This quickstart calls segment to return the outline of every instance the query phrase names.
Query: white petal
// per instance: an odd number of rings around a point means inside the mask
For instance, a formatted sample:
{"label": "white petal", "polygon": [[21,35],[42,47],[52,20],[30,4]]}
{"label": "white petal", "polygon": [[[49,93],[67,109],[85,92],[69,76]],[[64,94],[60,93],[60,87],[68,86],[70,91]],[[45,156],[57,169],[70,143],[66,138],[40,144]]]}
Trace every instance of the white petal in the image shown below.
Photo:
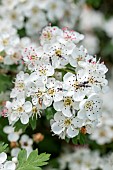
{"label": "white petal", "polygon": [[64,114],[63,116],[62,112],[56,112],[54,116],[54,120],[56,121],[60,121],[65,119]]}
{"label": "white petal", "polygon": [[74,129],[72,129],[71,125],[67,130],[67,135],[71,138],[72,138],[78,135],[79,131],[80,130]]}
{"label": "white petal", "polygon": [[62,109],[62,113],[65,115],[63,116],[70,117],[72,116],[72,111],[71,113],[70,107],[67,107]]}
{"label": "white petal", "polygon": [[86,112],[83,108],[83,110],[80,110],[77,115],[77,116],[79,119],[83,119],[86,118]]}
{"label": "white petal", "polygon": [[4,170],[15,170],[16,168],[16,167],[15,163],[11,161],[7,161],[4,165]]}
{"label": "white petal", "polygon": [[82,127],[83,125],[83,121],[80,119],[76,117],[76,118],[73,119],[72,122],[74,125],[74,127]]}
{"label": "white petal", "polygon": [[3,130],[6,134],[10,134],[10,133],[14,132],[14,128],[10,126],[5,126],[3,129]]}
{"label": "white petal", "polygon": [[27,124],[29,121],[29,116],[25,113],[21,115],[20,119],[22,124]]}
{"label": "white petal", "polygon": [[20,150],[20,148],[13,148],[11,151],[11,156],[13,157],[17,157]]}
{"label": "white petal", "polygon": [[97,112],[93,111],[92,112],[88,112],[86,113],[88,118],[91,120],[96,120],[97,118]]}
{"label": "white petal", "polygon": [[15,142],[19,139],[19,135],[16,133],[10,133],[8,136],[8,140],[11,142]]}
{"label": "white petal", "polygon": [[59,102],[54,102],[53,106],[56,111],[61,111],[63,107],[63,102],[61,101],[57,101]]}
{"label": "white petal", "polygon": [[30,101],[26,101],[23,107],[24,107],[25,112],[27,112],[27,113],[31,111],[32,109],[32,105]]}
{"label": "white petal", "polygon": [[5,162],[7,158],[7,154],[3,152],[1,153],[0,154],[0,164],[4,163]]}
{"label": "white petal", "polygon": [[57,123],[53,123],[51,127],[51,128],[54,133],[60,135],[58,134],[62,133],[62,131],[66,128],[64,128]]}

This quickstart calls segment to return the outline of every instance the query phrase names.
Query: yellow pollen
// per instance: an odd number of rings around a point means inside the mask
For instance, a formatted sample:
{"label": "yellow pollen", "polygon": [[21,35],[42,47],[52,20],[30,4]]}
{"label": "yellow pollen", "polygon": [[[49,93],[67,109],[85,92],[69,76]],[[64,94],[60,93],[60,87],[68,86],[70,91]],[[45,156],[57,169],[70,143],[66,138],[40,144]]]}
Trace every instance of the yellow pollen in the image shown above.
{"label": "yellow pollen", "polygon": [[60,51],[59,49],[55,51],[56,56],[61,56],[61,49]]}
{"label": "yellow pollen", "polygon": [[2,42],[4,46],[7,46],[9,41],[9,39],[7,37],[5,40],[4,38]]}
{"label": "yellow pollen", "polygon": [[82,57],[80,56],[78,56],[77,60],[78,62],[82,60]]}
{"label": "yellow pollen", "polygon": [[77,85],[79,85],[78,81],[75,81],[73,85],[73,86],[76,90],[79,86]]}
{"label": "yellow pollen", "polygon": [[24,111],[22,107],[20,107],[16,110],[19,112],[23,112]]}
{"label": "yellow pollen", "polygon": [[92,101],[86,101],[85,106],[84,106],[86,110],[88,109],[92,109],[93,103]]}
{"label": "yellow pollen", "polygon": [[48,93],[51,95],[53,95],[55,91],[55,90],[51,88],[51,89],[48,90]]}
{"label": "yellow pollen", "polygon": [[23,89],[24,87],[24,83],[19,83],[15,85],[17,88]]}
{"label": "yellow pollen", "polygon": [[57,8],[57,5],[55,3],[51,5],[51,7],[53,10]]}
{"label": "yellow pollen", "polygon": [[70,119],[66,119],[64,123],[67,127],[68,126],[71,124],[71,120]]}
{"label": "yellow pollen", "polygon": [[38,8],[37,7],[33,7],[32,10],[32,11],[34,14],[38,13]]}
{"label": "yellow pollen", "polygon": [[64,100],[64,105],[66,106],[70,106],[72,104],[72,100],[69,98],[68,98]]}
{"label": "yellow pollen", "polygon": [[41,69],[39,70],[41,74],[46,75],[46,69]]}
{"label": "yellow pollen", "polygon": [[34,106],[32,109],[33,114],[37,113],[38,109],[37,111],[37,107]]}
{"label": "yellow pollen", "polygon": [[100,134],[101,138],[102,137],[106,136],[105,132],[103,131],[101,131]]}
{"label": "yellow pollen", "polygon": [[94,79],[92,78],[88,78],[89,83],[91,83],[91,84],[95,83]]}
{"label": "yellow pollen", "polygon": [[51,36],[52,37],[50,32],[47,31],[46,37],[50,40],[51,40]]}
{"label": "yellow pollen", "polygon": [[16,19],[17,17],[16,13],[12,13],[11,17],[12,19]]}
{"label": "yellow pollen", "polygon": [[40,91],[39,91],[35,94],[39,97],[43,96],[42,95],[42,92]]}

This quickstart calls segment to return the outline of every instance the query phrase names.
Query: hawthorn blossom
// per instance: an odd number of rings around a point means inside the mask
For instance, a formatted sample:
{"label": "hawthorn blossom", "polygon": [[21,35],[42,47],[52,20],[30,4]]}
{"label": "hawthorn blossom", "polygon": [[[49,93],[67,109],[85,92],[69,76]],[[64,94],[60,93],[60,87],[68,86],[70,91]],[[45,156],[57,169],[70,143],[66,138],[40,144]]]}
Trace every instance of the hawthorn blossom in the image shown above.
{"label": "hawthorn blossom", "polygon": [[85,119],[87,118],[91,120],[99,119],[97,118],[101,115],[101,111],[102,101],[97,94],[92,94],[87,98],[89,99],[83,99],[85,100],[81,101],[79,106],[80,110],[79,109],[77,117],[81,119]]}
{"label": "hawthorn blossom", "polygon": [[54,116],[54,120],[52,121],[51,128],[54,133],[58,135],[62,138],[64,139],[66,136],[70,138],[72,138],[78,135],[79,131],[79,127],[81,127],[83,122],[82,120],[74,116],[68,117],[64,116],[62,112],[56,112]]}

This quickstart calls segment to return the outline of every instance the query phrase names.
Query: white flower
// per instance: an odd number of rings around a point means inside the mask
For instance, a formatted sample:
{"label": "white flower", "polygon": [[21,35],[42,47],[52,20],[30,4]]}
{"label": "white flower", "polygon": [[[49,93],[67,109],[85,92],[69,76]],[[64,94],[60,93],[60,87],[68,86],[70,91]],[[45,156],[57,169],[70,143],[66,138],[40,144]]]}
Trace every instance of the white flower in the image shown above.
{"label": "white flower", "polygon": [[79,127],[83,126],[82,125],[82,120],[81,120],[78,118],[74,116],[72,116],[69,118],[63,115],[62,112],[56,112],[54,116],[54,121],[51,126],[52,131],[56,134],[59,135],[60,135],[61,138],[65,138],[66,136],[70,138],[72,138],[78,135],[79,131]]}
{"label": "white flower", "polygon": [[79,16],[80,10],[78,6],[79,5],[76,5],[70,1],[67,1],[65,5],[65,8],[63,17],[62,17],[60,22],[59,23],[61,27],[65,27],[74,28],[75,25],[77,21]]}
{"label": "white flower", "polygon": [[85,38],[82,43],[88,50],[90,54],[95,55],[98,51],[99,53],[99,44],[100,46],[98,37],[96,37],[96,35],[89,33],[91,34],[87,33],[89,34],[85,34]]}
{"label": "white flower", "polygon": [[94,120],[99,119],[97,118],[101,116],[101,113],[102,101],[97,94],[92,94],[87,98],[89,99],[83,99],[85,100],[81,101],[79,107],[80,107],[80,111],[78,113],[78,118],[82,119],[86,119],[87,118],[91,120]]}
{"label": "white flower", "polygon": [[15,132],[13,127],[11,126],[5,126],[3,129],[3,130],[7,135],[8,133],[8,141],[13,142],[19,141],[18,140],[19,138],[21,133],[23,132],[21,130],[17,132]]}
{"label": "white flower", "polygon": [[0,164],[4,163],[5,162],[7,158],[7,154],[3,152],[1,153],[0,154]]}
{"label": "white flower", "polygon": [[113,37],[113,28],[112,30],[113,24],[113,18],[110,18],[109,21],[108,19],[104,25],[104,29],[108,36],[111,38]]}
{"label": "white flower", "polygon": [[65,3],[64,2],[59,0],[55,1],[54,0],[50,0],[50,1],[47,5],[47,15],[49,20],[51,21],[55,21],[57,19],[61,19],[63,16],[65,8]]}
{"label": "white flower", "polygon": [[84,39],[84,35],[77,32],[73,30],[69,30],[68,28],[64,28],[63,31],[63,36],[66,41],[75,42],[73,43],[78,43],[82,40]]}
{"label": "white flower", "polygon": [[16,170],[16,164],[15,163],[11,161],[7,161],[7,154],[3,152],[1,153],[0,154],[0,169],[3,170]]}
{"label": "white flower", "polygon": [[26,31],[29,36],[37,35],[37,34],[43,27],[47,25],[47,21],[44,13],[39,14],[41,13],[38,14],[32,18],[29,18],[25,25]]}
{"label": "white flower", "polygon": [[90,8],[85,7],[87,8],[83,7],[85,8],[83,9],[80,17],[80,29],[85,31],[89,30],[89,31],[95,28],[102,28],[104,24],[104,18],[102,13],[97,11],[98,10],[94,10]]}
{"label": "white flower", "polygon": [[25,63],[27,65],[29,70],[34,71],[36,66],[37,66],[38,61],[39,63],[39,58],[42,56],[43,52],[42,53],[42,48],[34,49],[36,48],[30,47],[28,45],[28,48],[24,48],[26,49],[22,52],[22,56]]}
{"label": "white flower", "polygon": [[19,40],[18,36],[14,35],[13,36],[6,32],[7,33],[4,33],[0,34],[0,51],[4,51],[3,50],[8,54],[11,55],[13,53],[14,49],[12,48],[14,48],[18,45],[19,41]]}
{"label": "white flower", "polygon": [[73,95],[74,102],[75,101],[82,101],[84,99],[85,95],[87,95],[89,91],[89,87],[87,83],[85,84],[84,85],[84,80],[81,79],[81,81],[78,81],[78,73],[77,75],[70,73],[66,73],[63,78],[64,82],[64,88],[67,89],[67,92],[64,92],[68,95]]}
{"label": "white flower", "polygon": [[58,68],[60,66],[66,66],[64,65],[68,64],[68,60],[69,56],[72,52],[74,47],[74,44],[72,43],[67,42],[64,44],[58,42],[56,43],[52,44],[54,45],[49,45],[49,44],[44,46],[44,50],[46,54],[47,52],[47,54],[51,60],[51,64],[56,68]]}
{"label": "white flower", "polygon": [[21,29],[23,27],[24,23],[24,17],[20,10],[18,9],[20,8],[15,8],[15,9],[8,11],[6,11],[6,15],[8,19],[12,22],[13,25],[19,29]]}
{"label": "white flower", "polygon": [[31,138],[30,139],[28,135],[22,135],[20,141],[19,141],[21,145],[21,148],[26,149],[27,153],[27,156],[32,152],[33,148],[32,149],[33,141]]}
{"label": "white flower", "polygon": [[30,101],[26,101],[26,103],[24,98],[20,100],[18,99],[19,100],[14,100],[12,103],[8,102],[6,103],[6,107],[9,111],[9,114],[11,111],[11,114],[7,116],[9,116],[9,121],[14,122],[18,120],[20,118],[22,124],[27,124],[29,121],[29,113],[30,113],[32,109],[32,105]]}
{"label": "white flower", "polygon": [[82,46],[81,45],[78,49],[77,47],[74,48],[72,53],[69,59],[69,64],[70,62],[71,66],[76,67],[79,65],[80,65],[81,62],[86,60],[87,52],[87,50]]}
{"label": "white flower", "polygon": [[63,36],[63,31],[57,27],[56,26],[50,27],[52,26],[46,26],[42,31],[40,38],[41,45],[42,45],[46,44],[51,43],[51,44],[56,42],[60,36]]}
{"label": "white flower", "polygon": [[48,97],[52,99],[51,100],[56,102],[62,100],[63,98],[63,87],[62,82],[55,80],[55,78],[48,78],[47,85],[46,83],[47,93]]}
{"label": "white flower", "polygon": [[71,96],[63,96],[63,99],[60,101],[55,102],[54,101],[53,106],[56,111],[63,111],[61,112],[65,115],[64,116],[70,117],[74,114],[72,113],[75,113],[75,110],[78,110],[78,102],[75,102]]}
{"label": "white flower", "polygon": [[15,86],[12,90],[11,94],[10,92],[10,97],[13,98],[17,97],[19,94],[20,93],[24,93],[26,90],[27,83],[29,82],[29,74],[27,73],[23,74],[25,73],[22,71],[21,71],[17,74],[15,82]]}

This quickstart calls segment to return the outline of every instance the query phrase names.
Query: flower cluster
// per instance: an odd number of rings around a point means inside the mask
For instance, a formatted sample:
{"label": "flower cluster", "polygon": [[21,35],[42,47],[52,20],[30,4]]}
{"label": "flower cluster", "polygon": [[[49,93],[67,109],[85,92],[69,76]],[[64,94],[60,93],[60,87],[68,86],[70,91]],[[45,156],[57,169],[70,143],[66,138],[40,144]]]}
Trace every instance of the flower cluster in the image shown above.
{"label": "flower cluster", "polygon": [[113,106],[111,102],[108,102],[113,100],[113,83],[111,82],[110,84],[111,88],[109,90],[109,94],[108,92],[105,96],[105,94],[102,96],[103,100],[103,108],[102,117],[100,119],[99,123],[97,127],[90,137],[91,139],[96,141],[97,143],[101,145],[112,142],[113,140],[113,124],[112,120],[113,116]]}
{"label": "flower cluster", "polygon": [[0,153],[0,169],[3,170],[11,170],[9,169],[14,170],[16,170],[16,163],[15,165],[14,161],[8,161],[7,158],[7,154],[5,152],[1,152],[3,153]]}
{"label": "flower cluster", "polygon": [[11,152],[11,156],[15,158],[17,158],[18,154],[21,149],[25,149],[27,152],[27,156],[29,156],[29,155],[33,150],[33,146],[32,148],[33,143],[33,139],[31,138],[26,134],[22,134],[22,130],[21,129],[18,131],[14,131],[14,128],[11,126],[6,126],[3,128],[3,132],[7,134],[9,136],[7,136],[9,143],[10,141]]}
{"label": "flower cluster", "polygon": [[91,151],[89,148],[85,147],[80,147],[82,148],[76,147],[75,149],[69,148],[67,147],[63,153],[62,151],[62,153],[58,159],[59,168],[55,168],[55,169],[49,166],[50,167],[45,168],[45,170],[56,170],[61,169],[59,170],[64,170],[68,168],[70,170],[75,170],[75,168],[81,170],[98,170],[96,169],[103,170],[112,170],[113,168],[113,153],[102,156],[101,157],[99,151]]}
{"label": "flower cluster", "polygon": [[[22,71],[17,74],[15,82],[15,86],[12,90],[10,97],[12,98],[12,102],[8,101],[6,103],[7,115],[10,123],[14,124],[16,122],[20,119],[22,124],[28,124],[30,117],[40,115],[42,111],[49,107],[53,106],[56,112],[54,115],[54,119],[51,120],[51,128],[53,132],[63,138],[67,137],[72,138],[78,134],[82,127],[86,128],[87,133],[91,133],[92,129],[95,127],[98,122],[98,120],[101,115],[102,101],[99,96],[99,93],[107,91],[107,85],[108,83],[105,77],[107,70],[106,66],[94,57],[88,54],[86,49],[82,46],[77,46],[77,43],[82,40],[84,36],[72,30],[65,28],[62,30],[57,27],[46,26],[43,30],[40,39],[41,46],[35,49],[31,47],[25,48],[22,55],[23,56],[23,60],[27,68],[25,73]],[[57,78],[56,73],[61,73],[60,81]]]}
{"label": "flower cluster", "polygon": [[31,2],[30,0],[6,0],[2,0],[0,7],[1,11],[0,17],[1,15],[2,19],[7,18],[10,22],[11,20],[12,25],[18,29],[23,29],[21,28],[25,27],[27,35],[28,35],[32,36],[37,34],[37,32],[41,30],[48,22],[55,22],[57,21],[64,26],[68,26],[68,25],[72,28],[73,28],[76,22],[79,15],[80,8],[79,6],[85,2],[81,2],[77,4],[77,6],[71,1],[65,0],[67,1],[61,0],[56,0],[58,1],[50,0],[43,0],[43,2],[40,0],[36,0]]}
{"label": "flower cluster", "polygon": [[31,45],[31,42],[34,47],[35,45],[35,43],[32,43],[30,39],[27,37],[20,38],[17,32],[17,29],[13,27],[13,26],[10,20],[6,19],[0,19],[0,26],[1,24],[0,31],[0,63],[2,63],[2,62],[7,65],[10,65],[15,63],[17,64],[21,58],[21,54],[22,50],[23,49],[27,46]]}

